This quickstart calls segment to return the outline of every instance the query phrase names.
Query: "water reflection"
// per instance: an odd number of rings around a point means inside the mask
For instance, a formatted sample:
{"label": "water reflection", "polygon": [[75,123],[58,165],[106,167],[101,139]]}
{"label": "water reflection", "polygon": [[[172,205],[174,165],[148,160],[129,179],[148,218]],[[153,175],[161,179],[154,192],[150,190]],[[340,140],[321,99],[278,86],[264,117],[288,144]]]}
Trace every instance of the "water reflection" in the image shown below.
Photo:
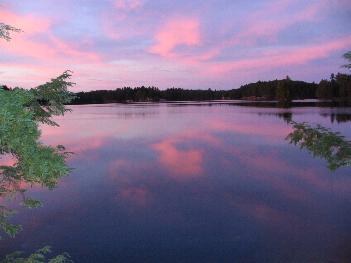
{"label": "water reflection", "polygon": [[[22,220],[18,223],[11,223],[11,219],[16,213],[16,208],[18,202],[24,207],[28,209],[38,208],[42,206],[41,200],[31,198],[27,193],[27,189],[45,187],[51,190],[57,185],[60,178],[66,174],[68,170],[64,164],[64,160],[69,153],[65,152],[63,146],[59,146],[56,148],[37,144],[38,148],[33,151],[30,156],[14,151],[12,156],[6,155],[2,157],[0,169],[0,227],[9,237],[14,238],[22,229]],[[5,263],[20,262],[72,262],[68,254],[64,253],[54,257],[47,261],[46,258],[51,255],[51,250],[50,246],[45,246],[31,253],[28,257],[24,257],[20,251],[15,252],[0,256],[1,262]],[[3,143],[2,147],[7,147]],[[10,198],[14,202],[9,202]]]}
{"label": "water reflection", "polygon": [[[71,176],[64,179],[59,187],[49,194],[32,189],[31,194],[44,200],[47,205],[34,214],[23,210],[15,219],[25,222],[23,234],[4,245],[0,252],[4,253],[16,246],[31,251],[42,242],[46,242],[50,232],[50,243],[59,251],[68,251],[77,262],[283,262],[325,261],[346,262],[351,258],[349,253],[351,241],[349,234],[351,211],[350,200],[351,179],[346,167],[338,169],[332,174],[321,160],[312,158],[310,154],[288,144],[285,139],[286,135],[294,131],[292,127],[269,113],[280,113],[282,110],[247,107],[235,107],[228,105],[205,107],[170,107],[161,104],[150,108],[158,113],[147,118],[126,118],[118,112],[140,112],[140,106],[74,107],[74,111],[58,121],[61,125],[59,129],[44,128],[42,141],[53,146],[59,142],[66,145],[68,150],[78,152],[69,159],[70,166],[76,167]],[[327,126],[332,124],[321,116],[319,108],[309,109],[290,109],[295,121],[301,122],[313,120]],[[333,127],[347,136],[351,136],[348,125],[333,123]]]}
{"label": "water reflection", "polygon": [[336,121],[338,123],[346,122],[350,122],[351,120],[351,115],[347,113],[333,113],[329,114],[324,113],[320,114],[324,117],[329,117],[332,124],[333,123]]}
{"label": "water reflection", "polygon": [[328,168],[331,170],[335,170],[340,167],[345,166],[351,166],[351,142],[347,140],[344,136],[337,132],[334,132],[320,125],[313,127],[306,123],[302,123],[290,122],[293,127],[294,131],[287,136],[287,140],[291,143],[297,145],[302,149],[307,149],[313,156],[322,158],[326,160],[328,164]]}
{"label": "water reflection", "polygon": [[[64,151],[63,145],[56,148],[40,145],[36,145],[36,147],[30,149],[32,153],[28,154],[22,154],[22,152],[12,152],[13,155],[8,155],[2,156],[2,161],[0,167],[0,199],[2,204],[0,207],[0,225],[3,231],[10,236],[13,237],[22,229],[20,225],[10,224],[7,219],[16,212],[14,210],[6,206],[6,201],[11,197],[20,197],[22,205],[28,208],[37,208],[41,206],[41,202],[26,196],[26,191],[27,189],[36,185],[52,189],[57,185],[59,179],[63,176],[67,174],[68,170],[64,163],[65,159],[69,153]],[[1,147],[9,147],[11,143],[5,145],[1,145]],[[23,143],[21,144],[27,146],[28,144]],[[13,139],[17,140],[20,138],[15,138]]]}
{"label": "water reflection", "polygon": [[[344,113],[343,111],[339,112],[333,112],[333,111],[329,109],[327,110],[321,110],[320,115],[321,116],[325,118],[329,118],[330,119],[330,123],[335,123],[333,122],[339,123],[350,122],[351,120],[351,114],[349,113]],[[259,116],[266,115],[277,116],[277,117],[282,119],[287,123],[289,124],[293,119],[293,113],[295,116],[299,114],[299,112],[283,111],[281,112],[259,112],[258,114]]]}
{"label": "water reflection", "polygon": [[[339,132],[335,132],[319,124],[314,125],[306,122],[302,122],[300,123],[293,121],[293,112],[278,112],[276,113],[259,113],[259,115],[272,115],[276,116],[292,127],[294,130],[287,135],[286,140],[291,144],[297,145],[302,149],[306,149],[311,153],[313,157],[318,157],[327,161],[329,169],[333,171],[341,167],[351,165],[351,142]],[[329,117],[332,124],[336,118],[337,123],[351,121],[351,114],[343,113],[339,114],[333,113],[321,113],[320,115],[324,117]]]}

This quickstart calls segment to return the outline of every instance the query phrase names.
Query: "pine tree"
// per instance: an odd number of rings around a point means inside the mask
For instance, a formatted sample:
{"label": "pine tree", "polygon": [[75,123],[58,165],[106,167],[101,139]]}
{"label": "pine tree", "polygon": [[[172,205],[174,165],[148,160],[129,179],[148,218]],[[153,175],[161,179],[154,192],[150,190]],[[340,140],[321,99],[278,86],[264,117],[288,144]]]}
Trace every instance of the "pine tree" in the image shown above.
{"label": "pine tree", "polygon": [[276,99],[279,101],[277,102],[287,103],[291,102],[291,95],[288,84],[288,80],[286,79],[278,81],[278,84],[276,90]]}

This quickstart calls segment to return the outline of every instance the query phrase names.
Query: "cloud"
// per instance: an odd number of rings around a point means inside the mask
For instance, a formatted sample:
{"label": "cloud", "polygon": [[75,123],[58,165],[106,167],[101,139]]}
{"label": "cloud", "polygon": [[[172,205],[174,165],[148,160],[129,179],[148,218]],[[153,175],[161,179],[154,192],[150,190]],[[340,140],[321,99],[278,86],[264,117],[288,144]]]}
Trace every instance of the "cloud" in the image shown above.
{"label": "cloud", "polygon": [[167,170],[172,177],[177,178],[183,178],[197,176],[201,175],[202,169],[203,155],[200,150],[192,149],[179,149],[177,145],[178,142],[172,139],[166,139],[154,145],[151,147],[159,153],[159,161]]}
{"label": "cloud", "polygon": [[223,47],[238,45],[252,45],[256,44],[258,40],[262,39],[270,41],[277,41],[277,35],[292,25],[303,22],[312,22],[321,18],[322,14],[322,11],[325,7],[324,1],[308,4],[302,8],[300,6],[298,11],[294,11],[293,5],[297,1],[287,0],[278,3],[273,2],[261,10],[252,13],[245,22],[240,32],[233,38],[224,44]]}
{"label": "cloud", "polygon": [[93,52],[86,51],[83,49],[75,47],[72,43],[65,41],[54,35],[53,30],[53,23],[50,19],[43,17],[38,17],[31,15],[22,15],[12,12],[9,10],[0,10],[0,16],[4,22],[8,23],[21,29],[23,32],[14,34],[12,42],[0,41],[0,48],[9,55],[26,57],[34,59],[42,62],[53,61],[56,63],[62,62],[63,63],[71,62],[81,63],[94,61],[95,62],[99,61],[99,55]]}
{"label": "cloud", "polygon": [[342,52],[351,45],[351,37],[344,37],[339,39],[321,43],[296,47],[290,47],[270,50],[262,52],[261,55],[256,58],[241,59],[225,62],[216,62],[209,65],[209,69],[212,74],[223,74],[234,71],[254,70],[262,68],[270,69],[283,66],[305,64],[311,61],[318,59],[326,58],[334,52]]}
{"label": "cloud", "polygon": [[200,25],[198,20],[194,18],[184,17],[178,17],[167,21],[165,25],[156,33],[155,38],[155,43],[149,50],[150,52],[166,57],[174,56],[175,54],[174,48],[181,46],[195,46],[200,44]]}
{"label": "cloud", "polygon": [[[14,34],[11,42],[0,41],[0,64],[1,78],[10,84],[18,82],[27,86],[41,83],[68,68],[74,70],[78,89],[86,90],[99,89],[113,89],[117,87],[141,85],[156,85],[162,88],[177,86],[185,88],[229,88],[260,79],[266,80],[276,78],[278,73],[294,75],[309,81],[318,81],[328,73],[337,70],[343,62],[337,60],[345,50],[345,45],[340,42],[347,40],[349,30],[344,26],[347,1],[336,0],[330,9],[329,1],[277,0],[251,2],[241,5],[228,4],[223,8],[225,2],[205,1],[200,9],[193,3],[134,0],[115,0],[98,2],[77,0],[77,3],[84,3],[87,8],[79,8],[70,1],[65,1],[55,13],[44,8],[51,3],[42,4],[27,3],[21,6],[10,2],[0,9],[1,21],[22,28],[24,33]],[[312,70],[313,65],[319,64],[319,70]],[[333,59],[333,63],[325,64]]]}
{"label": "cloud", "polygon": [[37,17],[33,15],[29,14],[27,15],[20,15],[13,12],[5,8],[5,9],[0,10],[1,23],[2,22],[9,24],[22,30],[24,34],[33,34],[38,33],[47,32],[50,27],[52,23],[51,23],[50,19],[42,17]]}
{"label": "cloud", "polygon": [[[277,2],[273,2],[256,11],[251,12],[243,22],[238,24],[238,29],[234,36],[217,42],[215,46],[205,49],[201,53],[191,57],[193,63],[209,60],[217,61],[214,59],[220,55],[225,53],[227,48],[233,48],[237,46],[248,48],[269,45],[268,43],[278,42],[278,35],[291,26],[303,22],[312,22],[321,19],[322,15],[322,11],[326,6],[324,1],[320,1],[316,3],[309,4],[297,11],[288,11],[296,1],[288,0]],[[265,44],[257,43],[261,41],[268,42]],[[234,35],[231,32],[226,32],[230,35]]]}

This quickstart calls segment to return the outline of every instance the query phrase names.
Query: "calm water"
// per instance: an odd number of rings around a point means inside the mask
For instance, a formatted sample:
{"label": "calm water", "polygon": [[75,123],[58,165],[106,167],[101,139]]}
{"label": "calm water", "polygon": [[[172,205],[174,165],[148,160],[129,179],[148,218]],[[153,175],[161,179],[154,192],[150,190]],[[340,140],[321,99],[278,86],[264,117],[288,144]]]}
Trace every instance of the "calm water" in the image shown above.
{"label": "calm water", "polygon": [[70,175],[62,180],[57,188],[51,191],[36,187],[30,190],[31,196],[44,201],[44,207],[36,209],[20,209],[12,222],[22,223],[24,230],[14,239],[6,238],[0,242],[0,255],[17,250],[30,252],[47,244],[52,246],[57,253],[67,251],[76,262],[351,262],[351,167],[342,167],[333,172],[329,171],[325,160],[313,158],[309,152],[288,143],[285,138],[292,129],[285,119],[320,124],[351,138],[350,119],[351,109],[311,108],[307,107],[287,109],[244,107],[227,104],[189,103],[163,104],[123,104],[72,106],[73,112],[58,120],[60,128],[43,127],[43,141],[52,145],[63,144],[70,151],[75,152],[68,164],[74,169]]}

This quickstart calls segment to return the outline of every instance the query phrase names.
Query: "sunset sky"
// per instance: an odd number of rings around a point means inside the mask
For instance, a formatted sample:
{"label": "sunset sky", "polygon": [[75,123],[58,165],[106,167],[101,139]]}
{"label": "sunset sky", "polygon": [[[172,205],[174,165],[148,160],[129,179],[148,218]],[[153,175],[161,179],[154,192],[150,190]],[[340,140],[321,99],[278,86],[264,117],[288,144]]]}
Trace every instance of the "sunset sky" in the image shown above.
{"label": "sunset sky", "polygon": [[351,49],[351,4],[350,0],[207,0],[180,0],[176,1],[154,0],[38,0],[28,1],[0,0],[0,21],[20,28],[25,32],[14,34],[11,42],[0,41],[0,83],[11,86],[32,87],[40,84],[60,74],[67,69],[74,70],[75,91],[106,89],[113,89],[125,86],[157,86],[162,89],[172,87],[200,89],[232,89],[249,82],[282,78],[288,75],[293,79],[318,82],[322,78],[328,78],[331,72],[346,71],[340,68],[343,63],[342,54]]}

